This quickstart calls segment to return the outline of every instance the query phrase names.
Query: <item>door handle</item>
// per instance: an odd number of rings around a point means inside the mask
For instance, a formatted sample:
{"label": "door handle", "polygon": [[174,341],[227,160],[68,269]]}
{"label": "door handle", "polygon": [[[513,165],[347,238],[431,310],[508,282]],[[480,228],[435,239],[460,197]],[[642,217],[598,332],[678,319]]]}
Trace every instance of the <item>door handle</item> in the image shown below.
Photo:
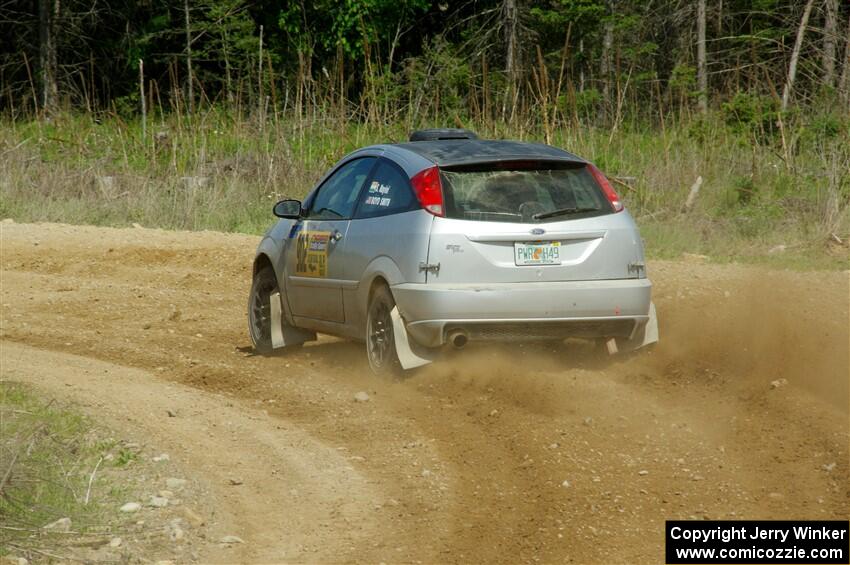
{"label": "door handle", "polygon": [[334,230],[330,237],[333,242],[338,242],[342,237],[342,233],[338,230]]}

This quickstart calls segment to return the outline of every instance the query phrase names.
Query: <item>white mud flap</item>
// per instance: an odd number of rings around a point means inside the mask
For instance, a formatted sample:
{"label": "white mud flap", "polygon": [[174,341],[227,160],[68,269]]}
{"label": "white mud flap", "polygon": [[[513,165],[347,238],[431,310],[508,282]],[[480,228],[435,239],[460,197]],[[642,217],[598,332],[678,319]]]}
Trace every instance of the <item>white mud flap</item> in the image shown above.
{"label": "white mud flap", "polygon": [[316,336],[315,332],[300,329],[283,324],[283,319],[281,303],[281,297],[279,292],[275,292],[270,295],[271,323],[271,335],[272,347],[276,349],[306,342],[316,340]]}
{"label": "white mud flap", "polygon": [[605,343],[609,355],[615,355],[618,353],[624,353],[631,352],[651,344],[655,343],[659,340],[658,325],[655,305],[651,301],[649,312],[649,316],[645,325],[640,329],[635,331],[629,339],[615,338],[608,339]]}
{"label": "white mud flap", "polygon": [[638,347],[642,347],[659,341],[658,322],[654,302],[650,303],[649,319],[644,330],[644,338],[642,342]]}
{"label": "white mud flap", "polygon": [[432,362],[432,358],[418,346],[410,341],[403,320],[398,312],[398,308],[396,305],[391,312],[391,316],[393,324],[395,348],[400,363],[403,369],[407,370],[422,366]]}

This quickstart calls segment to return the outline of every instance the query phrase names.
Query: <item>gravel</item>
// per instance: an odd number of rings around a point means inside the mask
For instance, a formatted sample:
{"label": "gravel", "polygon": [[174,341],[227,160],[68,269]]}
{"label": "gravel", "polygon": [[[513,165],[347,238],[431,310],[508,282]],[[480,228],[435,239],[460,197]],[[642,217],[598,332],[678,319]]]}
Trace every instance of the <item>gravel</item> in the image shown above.
{"label": "gravel", "polygon": [[171,491],[182,489],[186,485],[187,481],[186,479],[170,477],[166,479],[166,484],[169,490],[173,490]]}

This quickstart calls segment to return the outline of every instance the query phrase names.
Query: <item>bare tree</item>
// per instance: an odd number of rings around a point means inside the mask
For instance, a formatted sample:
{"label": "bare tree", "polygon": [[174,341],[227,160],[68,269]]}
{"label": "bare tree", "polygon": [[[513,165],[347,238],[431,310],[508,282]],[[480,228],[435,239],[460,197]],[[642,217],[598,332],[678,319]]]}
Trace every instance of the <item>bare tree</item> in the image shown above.
{"label": "bare tree", "polygon": [[697,5],[697,72],[699,95],[698,101],[700,113],[707,114],[707,73],[706,50],[706,0],[698,0]]}
{"label": "bare tree", "polygon": [[142,118],[142,137],[143,143],[146,139],[147,119],[146,97],[144,86],[144,63],[143,59],[139,59],[139,86],[140,102]]}
{"label": "bare tree", "polygon": [[185,25],[186,45],[187,84],[188,108],[190,113],[194,113],[194,99],[193,82],[192,59],[192,50],[191,46],[192,42],[191,34],[189,6],[188,0],[184,0]]}
{"label": "bare tree", "polygon": [[797,66],[801,48],[806,28],[814,1],[815,0],[808,0],[805,6],[798,29],[794,47],[792,53],[787,77],[783,91],[781,106],[782,112],[787,109],[796,74]]}
{"label": "bare tree", "polygon": [[845,35],[846,41],[844,52],[842,68],[842,73],[839,85],[842,95],[842,100],[846,110],[848,110],[848,105],[850,105],[850,18],[849,18]]}
{"label": "bare tree", "polygon": [[603,107],[607,108],[609,95],[612,52],[614,27],[613,14],[615,7],[614,0],[608,0],[606,3],[609,15],[604,24],[604,30],[602,50],[600,64],[600,74],[603,82],[602,85]]}
{"label": "bare tree", "polygon": [[57,71],[58,67],[57,58],[57,51],[56,24],[60,14],[60,0],[39,0],[38,4],[39,12],[39,67],[42,107],[46,114],[54,113],[57,108],[58,98]]}
{"label": "bare tree", "polygon": [[502,11],[506,46],[506,72],[508,79],[509,86],[506,96],[506,102],[510,99],[512,106],[516,97],[518,78],[518,68],[517,35],[518,17],[516,0],[504,0]]}
{"label": "bare tree", "polygon": [[833,87],[835,83],[836,45],[837,29],[837,17],[838,7],[837,0],[825,0],[825,13],[823,45],[823,81],[826,86]]}
{"label": "bare tree", "polygon": [[505,73],[508,78],[508,85],[501,114],[506,115],[510,104],[510,120],[513,120],[516,104],[519,97],[519,44],[517,36],[519,32],[519,15],[517,7],[517,0],[503,0],[502,5],[502,25],[505,36]]}
{"label": "bare tree", "polygon": [[517,45],[516,37],[517,33],[517,11],[516,0],[504,0],[503,13],[505,33],[506,49],[506,71],[509,77],[513,77],[516,71]]}

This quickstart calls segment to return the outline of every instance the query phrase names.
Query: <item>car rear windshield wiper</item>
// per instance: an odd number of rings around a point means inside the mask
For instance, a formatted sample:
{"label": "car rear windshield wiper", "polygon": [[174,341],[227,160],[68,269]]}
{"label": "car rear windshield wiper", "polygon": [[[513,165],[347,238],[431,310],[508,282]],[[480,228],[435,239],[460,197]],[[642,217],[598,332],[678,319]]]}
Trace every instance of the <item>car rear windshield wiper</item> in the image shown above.
{"label": "car rear windshield wiper", "polygon": [[532,215],[532,218],[538,220],[557,216],[574,214],[588,212],[594,212],[599,211],[599,208],[583,207],[572,207],[568,208],[564,208]]}

